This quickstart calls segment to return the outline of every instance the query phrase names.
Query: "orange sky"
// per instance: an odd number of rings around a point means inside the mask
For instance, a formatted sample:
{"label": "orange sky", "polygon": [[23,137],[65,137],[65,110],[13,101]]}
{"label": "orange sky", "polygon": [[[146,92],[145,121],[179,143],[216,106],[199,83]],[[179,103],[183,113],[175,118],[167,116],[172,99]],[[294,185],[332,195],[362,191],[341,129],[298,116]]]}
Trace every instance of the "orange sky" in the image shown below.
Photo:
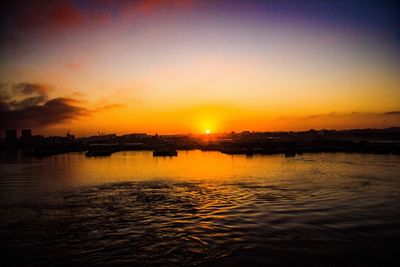
{"label": "orange sky", "polygon": [[[359,128],[400,126],[400,71],[397,31],[390,20],[390,9],[384,5],[375,12],[389,12],[385,23],[358,17],[348,5],[349,18],[336,17],[328,9],[322,11],[306,5],[302,10],[313,13],[314,20],[308,20],[307,16],[290,6],[279,9],[262,1],[247,3],[243,0],[229,6],[224,0],[213,3],[198,1],[118,1],[113,3],[85,1],[61,1],[44,7],[34,3],[29,6],[12,6],[2,22],[5,41],[1,48],[0,80],[2,93],[2,127],[33,128],[35,133],[62,134],[69,130],[79,136],[94,134],[98,131],[122,133],[136,132],[159,133],[176,133],[203,132],[207,129],[216,132],[251,130],[255,131]],[[362,11],[374,14],[374,9]]]}

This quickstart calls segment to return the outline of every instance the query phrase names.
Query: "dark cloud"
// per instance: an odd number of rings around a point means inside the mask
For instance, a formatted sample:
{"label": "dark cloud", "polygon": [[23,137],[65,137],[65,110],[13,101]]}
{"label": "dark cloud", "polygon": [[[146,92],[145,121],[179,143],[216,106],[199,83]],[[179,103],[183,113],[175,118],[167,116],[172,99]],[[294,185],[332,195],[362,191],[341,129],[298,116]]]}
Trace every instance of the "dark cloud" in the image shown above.
{"label": "dark cloud", "polygon": [[46,86],[37,84],[27,83],[20,83],[12,86],[15,93],[16,93],[25,94],[23,95],[35,94],[46,95],[48,91],[48,89]]}
{"label": "dark cloud", "polygon": [[48,88],[42,85],[27,83],[20,83],[11,85],[7,84],[1,84],[0,87],[1,91],[0,98],[0,127],[4,129],[7,128],[40,127],[52,125],[64,122],[88,114],[87,110],[79,105],[79,101],[71,98],[57,98],[49,99],[47,94]]}
{"label": "dark cloud", "polygon": [[22,109],[26,107],[43,104],[48,100],[47,92],[48,90],[46,86],[41,85],[37,84],[25,83],[21,83],[12,85],[4,84],[2,85],[3,94],[0,98],[0,100],[6,101],[10,109]]}
{"label": "dark cloud", "polygon": [[15,109],[24,109],[22,108],[38,105],[42,104],[47,101],[47,96],[34,96],[32,97],[28,97],[24,99],[17,101],[19,100],[13,100],[8,102],[10,108]]}
{"label": "dark cloud", "polygon": [[391,112],[386,112],[381,115],[400,115],[400,111],[389,111]]}

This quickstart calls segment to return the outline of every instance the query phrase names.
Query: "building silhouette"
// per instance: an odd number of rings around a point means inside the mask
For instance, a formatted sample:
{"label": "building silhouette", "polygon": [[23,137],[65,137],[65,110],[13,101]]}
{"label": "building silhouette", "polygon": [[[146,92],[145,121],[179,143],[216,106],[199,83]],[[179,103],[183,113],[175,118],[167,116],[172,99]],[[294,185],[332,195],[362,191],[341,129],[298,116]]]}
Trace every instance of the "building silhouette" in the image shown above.
{"label": "building silhouette", "polygon": [[30,139],[32,136],[32,130],[30,129],[22,129],[21,132],[21,138],[24,139]]}
{"label": "building silhouette", "polygon": [[6,132],[5,138],[5,142],[9,143],[13,143],[17,142],[17,130],[15,129],[7,129]]}

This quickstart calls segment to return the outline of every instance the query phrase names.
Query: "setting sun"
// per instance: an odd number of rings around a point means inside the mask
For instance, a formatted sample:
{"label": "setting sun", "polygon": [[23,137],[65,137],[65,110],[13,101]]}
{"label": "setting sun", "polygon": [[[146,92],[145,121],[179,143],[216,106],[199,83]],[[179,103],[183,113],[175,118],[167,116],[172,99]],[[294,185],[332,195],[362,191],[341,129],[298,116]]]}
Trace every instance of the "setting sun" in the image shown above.
{"label": "setting sun", "polygon": [[206,129],[205,132],[206,134],[210,134],[211,133],[210,129]]}

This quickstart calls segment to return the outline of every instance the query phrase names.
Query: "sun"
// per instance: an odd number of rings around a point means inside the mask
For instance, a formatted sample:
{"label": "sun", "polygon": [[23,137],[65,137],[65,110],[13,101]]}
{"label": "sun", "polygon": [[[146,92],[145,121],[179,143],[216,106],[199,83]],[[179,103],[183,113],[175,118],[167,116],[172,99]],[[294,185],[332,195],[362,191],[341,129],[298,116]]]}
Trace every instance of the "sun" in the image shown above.
{"label": "sun", "polygon": [[206,129],[205,132],[206,134],[210,134],[211,133],[210,129]]}

